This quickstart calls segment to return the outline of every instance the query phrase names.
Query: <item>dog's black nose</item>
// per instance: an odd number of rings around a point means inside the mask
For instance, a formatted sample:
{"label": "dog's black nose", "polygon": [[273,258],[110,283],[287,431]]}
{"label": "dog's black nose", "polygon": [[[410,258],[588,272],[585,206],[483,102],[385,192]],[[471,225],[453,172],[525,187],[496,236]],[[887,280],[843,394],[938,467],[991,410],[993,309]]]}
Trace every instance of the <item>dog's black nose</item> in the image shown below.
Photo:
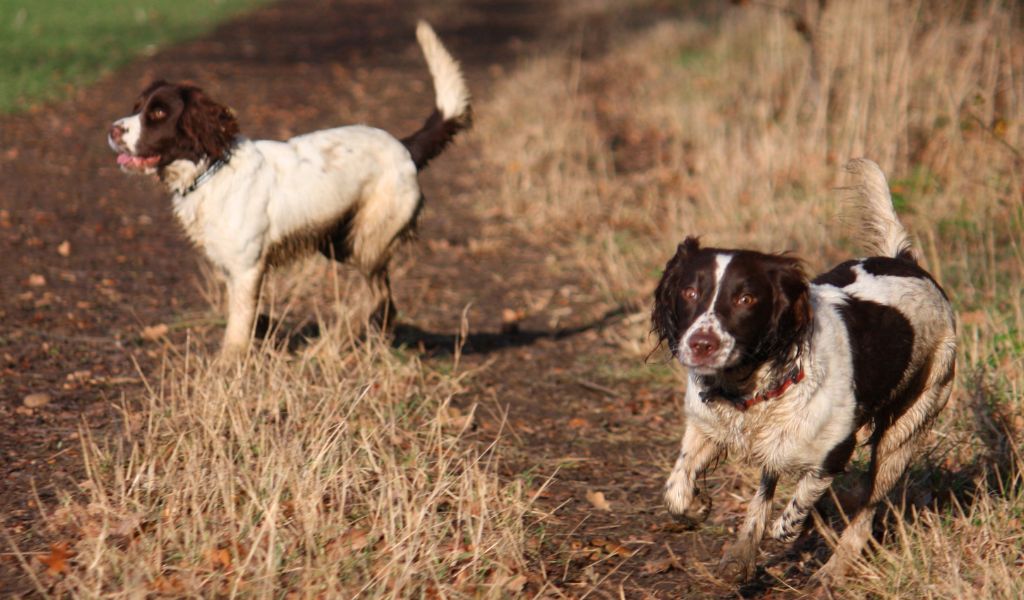
{"label": "dog's black nose", "polygon": [[695,332],[690,337],[687,343],[690,350],[695,358],[705,358],[711,355],[719,349],[720,345],[720,340],[713,334],[709,332]]}
{"label": "dog's black nose", "polygon": [[124,133],[124,129],[118,124],[112,124],[109,130],[109,135],[112,140],[116,142],[121,142]]}

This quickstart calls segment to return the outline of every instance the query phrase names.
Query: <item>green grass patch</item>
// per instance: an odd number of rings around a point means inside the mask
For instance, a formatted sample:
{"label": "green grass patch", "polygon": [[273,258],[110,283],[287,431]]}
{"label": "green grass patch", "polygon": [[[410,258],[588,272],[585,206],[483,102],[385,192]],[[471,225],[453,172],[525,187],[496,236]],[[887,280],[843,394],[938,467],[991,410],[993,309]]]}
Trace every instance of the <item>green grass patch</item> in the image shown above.
{"label": "green grass patch", "polygon": [[924,165],[915,165],[907,177],[900,179],[894,179],[891,183],[891,196],[895,210],[899,213],[907,213],[915,202],[934,195],[940,191],[942,186],[939,178]]}
{"label": "green grass patch", "polygon": [[219,23],[269,0],[140,0],[133,2],[118,0],[0,0],[0,112],[14,112],[24,110],[37,103],[62,97],[74,87],[88,84],[128,62],[138,55],[153,51],[160,46],[203,35]]}

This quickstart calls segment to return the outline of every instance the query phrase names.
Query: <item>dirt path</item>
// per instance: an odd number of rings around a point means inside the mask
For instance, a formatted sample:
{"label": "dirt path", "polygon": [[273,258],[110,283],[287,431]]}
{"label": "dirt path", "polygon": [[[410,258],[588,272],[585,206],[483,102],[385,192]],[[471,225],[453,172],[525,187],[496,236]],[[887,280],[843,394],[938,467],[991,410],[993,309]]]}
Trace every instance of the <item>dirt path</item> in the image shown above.
{"label": "dirt path", "polygon": [[[495,78],[575,25],[558,20],[558,6],[543,0],[423,4],[419,12],[401,1],[303,1],[267,8],[225,26],[207,38],[158,53],[77,94],[73,100],[0,122],[0,245],[7,259],[0,273],[0,414],[9,426],[0,443],[3,526],[22,548],[39,548],[46,538],[35,503],[53,501],[55,485],[79,480],[76,434],[82,422],[99,431],[116,424],[118,400],[140,392],[142,374],[158,368],[160,348],[140,338],[143,326],[170,323],[172,343],[183,343],[186,329],[215,345],[221,324],[212,323],[198,284],[200,259],[180,235],[163,194],[153,182],[121,175],[103,141],[106,123],[128,110],[137,89],[154,77],[200,81],[218,98],[231,100],[249,137],[283,137],[339,123],[368,122],[398,133],[414,130],[431,105],[426,73],[411,34],[416,16],[432,19],[453,53],[463,61],[475,95],[485,98]],[[480,369],[462,403],[481,405],[480,440],[492,435],[504,412],[503,472],[535,487],[549,474],[557,475],[538,500],[538,508],[553,515],[536,529],[535,563],[553,586],[572,596],[616,597],[730,595],[726,590],[696,589],[688,562],[706,560],[715,552],[710,535],[676,532],[660,506],[660,488],[680,430],[674,386],[649,384],[643,365],[621,355],[606,334],[621,318],[643,318],[642,309],[602,305],[596,294],[548,268],[549,248],[517,237],[506,223],[481,219],[464,190],[489,183],[470,140],[435,162],[422,180],[428,199],[417,246],[405,255],[395,289],[402,315],[397,341],[424,349],[428,360],[446,361],[466,305],[471,334],[465,346],[464,365]],[[24,589],[14,560],[0,560],[0,591]],[[502,310],[535,306],[515,327],[503,322]],[[28,409],[21,400],[35,391],[51,395],[46,407]],[[601,491],[612,510],[598,510],[587,494]]]}

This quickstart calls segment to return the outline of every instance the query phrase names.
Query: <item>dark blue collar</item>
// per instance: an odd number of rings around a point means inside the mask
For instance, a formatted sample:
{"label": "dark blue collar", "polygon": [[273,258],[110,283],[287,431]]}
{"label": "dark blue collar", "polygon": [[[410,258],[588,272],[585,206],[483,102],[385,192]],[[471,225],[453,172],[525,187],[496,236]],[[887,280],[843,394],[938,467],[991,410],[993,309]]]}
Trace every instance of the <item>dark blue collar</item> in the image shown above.
{"label": "dark blue collar", "polygon": [[189,195],[197,189],[204,183],[215,175],[220,170],[229,163],[237,147],[237,144],[232,144],[219,159],[215,161],[188,186],[181,194],[182,197]]}

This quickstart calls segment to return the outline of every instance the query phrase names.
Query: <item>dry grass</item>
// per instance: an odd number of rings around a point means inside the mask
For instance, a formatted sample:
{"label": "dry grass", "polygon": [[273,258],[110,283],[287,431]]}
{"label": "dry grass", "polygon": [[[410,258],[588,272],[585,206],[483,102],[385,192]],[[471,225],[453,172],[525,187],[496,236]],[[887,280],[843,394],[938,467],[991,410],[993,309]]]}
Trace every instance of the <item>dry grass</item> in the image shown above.
{"label": "dry grass", "polygon": [[[835,192],[843,161],[856,156],[873,157],[889,174],[901,216],[962,315],[958,387],[926,453],[909,477],[907,510],[899,497],[882,543],[844,589],[852,597],[1022,597],[1024,557],[1021,446],[1024,434],[1024,303],[1022,299],[1024,208],[1024,44],[1018,14],[1001,1],[980,3],[850,0],[807,18],[818,39],[813,47],[796,33],[789,15],[751,2],[713,22],[678,21],[614,38],[606,55],[583,60],[577,39],[561,53],[531,60],[512,73],[480,105],[476,133],[488,171],[499,174],[498,188],[481,190],[479,200],[566,260],[552,264],[585,279],[610,301],[639,300],[646,306],[662,265],[685,234],[700,234],[710,244],[796,251],[815,271],[857,250],[840,223]],[[344,313],[327,315],[323,336],[296,355],[263,350],[241,367],[224,367],[195,354],[171,355],[140,410],[125,409],[125,435],[107,443],[83,435],[90,476],[49,520],[55,532],[77,531],[74,565],[52,591],[75,596],[199,595],[299,596],[465,597],[513,595],[523,585],[529,504],[519,484],[497,478],[494,454],[465,443],[459,435],[469,416],[449,409],[466,376],[456,365],[426,365],[375,340],[355,342]],[[269,296],[280,314],[309,294],[307,274],[275,284]],[[644,319],[631,319],[614,334],[638,361],[651,349]],[[347,287],[332,293],[336,298],[362,294]]]}
{"label": "dry grass", "polygon": [[216,364],[195,353],[169,357],[140,410],[124,409],[123,437],[100,441],[83,432],[88,478],[49,520],[50,527],[73,538],[74,565],[49,593],[79,597],[137,597],[161,592],[176,596],[279,597],[293,591],[300,597],[412,597],[432,594],[447,597],[500,597],[521,587],[527,502],[520,484],[498,481],[494,453],[462,442],[461,434],[473,422],[472,410],[458,410],[449,403],[467,375],[456,367],[443,374],[373,338],[356,343],[342,325],[332,328],[297,356],[263,350],[238,367]]}
{"label": "dry grass", "polygon": [[[1024,304],[1022,300],[1024,208],[1024,52],[1020,9],[999,0],[979,3],[863,0],[831,3],[823,14],[801,11],[818,3],[791,2],[815,35],[812,44],[797,32],[791,13],[754,2],[709,25],[691,21],[664,23],[639,34],[622,35],[600,59],[584,60],[573,42],[561,54],[532,60],[505,82],[477,128],[488,160],[503,174],[502,209],[531,235],[570,240],[570,269],[584,273],[612,300],[637,297],[646,304],[662,264],[686,234],[700,234],[709,244],[796,251],[814,272],[860,250],[841,221],[842,163],[855,156],[873,157],[889,175],[898,211],[961,314],[958,389],[907,489],[919,514],[896,517],[889,536],[846,592],[855,597],[1021,597],[1024,586],[1016,575],[1024,564],[1022,475],[1019,449],[1024,441]],[[623,347],[641,357],[651,348],[644,323],[620,335]]]}

